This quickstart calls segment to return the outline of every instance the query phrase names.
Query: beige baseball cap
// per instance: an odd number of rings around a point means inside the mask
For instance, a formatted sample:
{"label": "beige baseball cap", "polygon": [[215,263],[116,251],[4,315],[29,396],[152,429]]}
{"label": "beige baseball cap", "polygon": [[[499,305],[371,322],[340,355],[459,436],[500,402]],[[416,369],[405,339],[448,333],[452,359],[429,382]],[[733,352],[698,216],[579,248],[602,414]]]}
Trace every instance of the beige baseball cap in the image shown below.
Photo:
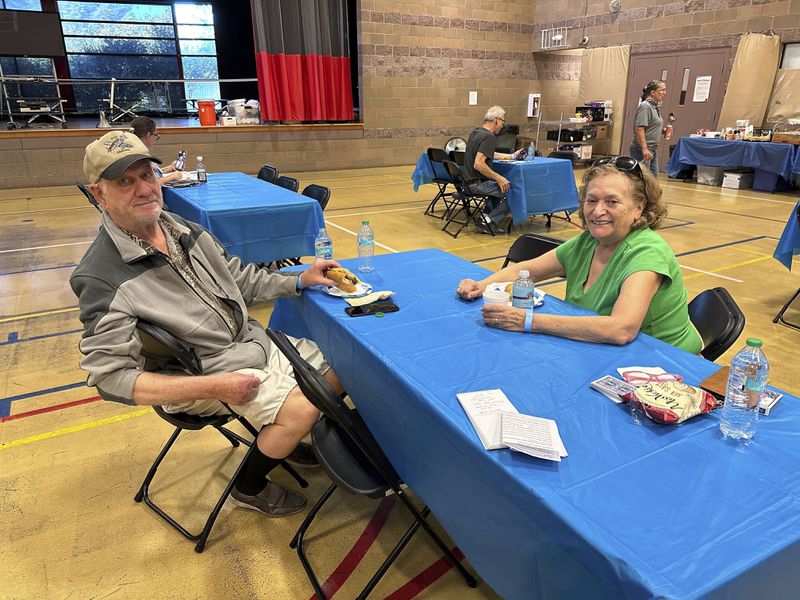
{"label": "beige baseball cap", "polygon": [[151,155],[149,150],[141,140],[133,133],[122,131],[112,131],[107,133],[87,146],[83,163],[84,173],[90,183],[96,183],[101,179],[117,179],[130,165],[145,158],[161,165],[161,160]]}

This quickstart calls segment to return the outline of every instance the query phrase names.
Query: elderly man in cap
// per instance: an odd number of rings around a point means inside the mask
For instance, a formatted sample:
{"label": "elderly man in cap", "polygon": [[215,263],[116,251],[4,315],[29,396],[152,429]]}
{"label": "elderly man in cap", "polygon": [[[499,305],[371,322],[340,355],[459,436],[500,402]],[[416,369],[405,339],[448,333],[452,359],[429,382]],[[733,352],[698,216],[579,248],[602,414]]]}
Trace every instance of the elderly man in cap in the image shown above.
{"label": "elderly man in cap", "polygon": [[[236,504],[274,517],[302,511],[306,498],[265,478],[271,469],[293,453],[298,462],[312,463],[308,445],[300,444],[320,415],[297,387],[290,364],[270,341],[261,325],[248,314],[248,306],[279,296],[298,296],[306,286],[335,284],[324,275],[327,269],[338,265],[333,261],[317,261],[299,275],[265,270],[228,255],[215,238],[200,226],[162,210],[163,200],[153,163],[161,163],[133,133],[112,130],[87,146],[83,167],[91,190],[103,211],[100,232],[71,277],[70,283],[79,300],[80,316],[85,330],[79,347],[84,356],[80,366],[89,373],[88,384],[96,387],[102,398],[127,404],[163,405],[166,411],[204,415],[226,412],[220,400],[258,426],[257,451],[250,454],[230,496]],[[204,368],[204,376],[182,376],[143,371],[142,344],[136,330],[138,318],[156,324],[194,348]],[[340,392],[342,387],[315,344],[307,340],[294,340],[299,351]]]}

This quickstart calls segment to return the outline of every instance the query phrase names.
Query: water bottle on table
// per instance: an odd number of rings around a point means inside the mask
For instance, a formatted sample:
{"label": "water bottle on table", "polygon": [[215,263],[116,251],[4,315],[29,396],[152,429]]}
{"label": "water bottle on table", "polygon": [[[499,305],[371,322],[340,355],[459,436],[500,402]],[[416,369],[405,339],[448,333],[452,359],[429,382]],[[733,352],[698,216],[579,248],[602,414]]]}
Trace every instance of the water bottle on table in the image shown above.
{"label": "water bottle on table", "polygon": [[525,158],[526,161],[530,162],[534,161],[535,157],[536,150],[534,142],[531,142],[528,148],[527,154]]}
{"label": "water bottle on table", "polygon": [[721,414],[720,428],[725,437],[748,440],[754,436],[758,417],[758,406],[768,378],[769,366],[767,359],[762,349],[762,341],[755,338],[748,338],[745,347],[732,358],[726,389],[726,395]]}
{"label": "water bottle on table", "polygon": [[333,255],[333,250],[332,241],[327,232],[325,227],[321,227],[317,235],[315,241],[315,255],[316,259],[332,260]]}
{"label": "water bottle on table", "polygon": [[202,156],[197,156],[197,163],[195,171],[196,171],[197,181],[200,183],[207,183],[207,174],[206,169],[204,165]]}
{"label": "water bottle on table", "polygon": [[513,283],[512,290],[512,307],[527,309],[534,307],[535,299],[534,300],[535,286],[528,270],[522,269],[519,273],[518,279]]}
{"label": "water bottle on table", "polygon": [[374,233],[370,226],[368,221],[364,220],[358,234],[358,242],[359,264],[358,271],[366,273],[374,271],[373,261],[375,245],[374,238]]}

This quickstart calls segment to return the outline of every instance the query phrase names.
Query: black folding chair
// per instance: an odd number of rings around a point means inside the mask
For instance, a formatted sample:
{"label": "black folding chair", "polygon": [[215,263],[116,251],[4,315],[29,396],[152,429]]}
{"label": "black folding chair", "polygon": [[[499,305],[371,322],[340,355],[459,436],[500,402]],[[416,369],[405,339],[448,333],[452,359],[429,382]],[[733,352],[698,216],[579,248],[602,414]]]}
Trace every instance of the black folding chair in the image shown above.
{"label": "black folding chair", "polygon": [[260,169],[257,177],[269,183],[275,183],[278,177],[279,173],[278,168],[268,164],[266,164]]}
{"label": "black folding chair", "polygon": [[324,211],[331,197],[331,190],[327,187],[316,184],[310,184],[303,189],[302,194],[318,201],[323,211]]}
{"label": "black folding chair", "polygon": [[449,159],[457,164],[458,166],[463,167],[465,162],[465,151],[460,151],[455,150],[449,152]]}
{"label": "black folding chair", "polygon": [[690,319],[702,338],[704,347],[701,351],[701,355],[712,362],[723,354],[740,337],[745,325],[745,317],[741,310],[725,288],[718,287],[706,290],[697,295],[688,305]]}
{"label": "black folding chair", "polygon": [[[199,553],[203,552],[209,535],[218,515],[231,492],[235,482],[247,458],[256,446],[256,444],[223,426],[236,420],[255,438],[259,433],[252,424],[243,417],[236,414],[223,403],[229,414],[202,416],[191,415],[187,413],[168,413],[160,406],[153,406],[154,411],[163,419],[176,428],[154,461],[134,499],[138,503],[143,502],[164,520],[188,539],[196,542],[195,551]],[[220,432],[231,444],[235,449],[241,443],[249,447],[199,533],[192,533],[156,504],[149,494],[149,487],[159,467],[182,431],[199,430],[210,426]],[[188,375],[202,375],[203,371],[201,363],[194,350],[158,326],[140,319],[137,324],[143,346],[142,353],[145,359],[145,371],[182,370]],[[285,461],[280,464],[303,488],[308,486],[307,482]]]}
{"label": "black folding chair", "polygon": [[[800,294],[800,287],[789,299],[784,305],[776,316],[774,317],[773,322],[776,323],[780,322],[789,327],[800,330],[800,324],[789,321],[784,318],[785,312]],[[799,204],[796,211],[796,216],[798,223],[798,228],[800,228],[800,204]]]}
{"label": "black folding chair", "polygon": [[[575,152],[567,151],[552,151],[548,153],[547,158],[551,158],[569,160],[574,170],[575,165],[579,157]],[[544,215],[547,220],[546,225],[548,229],[552,227],[552,219],[555,213],[548,213]],[[571,222],[571,218],[568,211],[564,211],[566,220]]]}
{"label": "black folding chair", "polygon": [[535,233],[525,233],[518,238],[510,247],[502,268],[504,268],[511,262],[515,263],[536,258],[558,247],[564,240],[559,239]]}
{"label": "black folding chair", "polygon": [[94,206],[97,210],[103,212],[99,204],[87,186],[81,183],[77,182],[76,181],[76,185],[80,191],[81,191],[92,206]]}
{"label": "black folding chair", "polygon": [[[437,185],[438,191],[427,207],[424,214],[427,216],[434,216],[443,220],[449,212],[453,204],[453,193],[447,193],[447,187],[453,183],[442,161],[448,160],[448,155],[441,149],[432,147],[427,149],[427,155],[434,174],[433,182]],[[445,211],[440,215],[435,214],[435,206],[441,198],[445,205]]]}
{"label": "black folding chair", "polygon": [[326,600],[326,596],[305,553],[304,536],[319,511],[337,488],[372,498],[383,498],[390,489],[407,507],[415,519],[358,596],[358,600],[366,598],[419,528],[423,528],[447,559],[458,571],[470,587],[476,587],[476,580],[455,557],[426,519],[431,511],[426,507],[419,509],[402,487],[402,481],[355,409],[350,408],[319,373],[305,361],[283,333],[267,329],[268,335],[292,364],[298,386],[307,398],[319,409],[323,416],[315,425],[311,432],[314,450],[319,461],[333,482],[310,510],[289,546],[295,548],[319,600]]}
{"label": "black folding chair", "polygon": [[[445,160],[443,164],[449,175],[452,183],[456,190],[453,194],[453,203],[446,217],[446,222],[441,229],[456,239],[467,223],[474,222],[478,227],[487,226],[482,220],[485,207],[489,196],[472,193],[464,182],[460,168],[453,161]],[[454,223],[459,227],[454,233],[447,228]],[[494,229],[489,228],[491,235],[495,235]],[[460,207],[456,208],[459,203]]]}
{"label": "black folding chair", "polygon": [[299,188],[299,181],[294,178],[286,176],[280,176],[273,182],[277,185],[286,189],[288,189],[294,192],[297,192]]}

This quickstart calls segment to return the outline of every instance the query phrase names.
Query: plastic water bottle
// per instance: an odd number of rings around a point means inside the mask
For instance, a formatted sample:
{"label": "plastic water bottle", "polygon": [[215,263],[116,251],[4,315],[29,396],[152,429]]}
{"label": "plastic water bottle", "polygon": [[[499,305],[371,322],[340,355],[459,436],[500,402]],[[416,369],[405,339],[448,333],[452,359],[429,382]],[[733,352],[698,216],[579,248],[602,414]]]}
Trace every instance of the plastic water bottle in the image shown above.
{"label": "plastic water bottle", "polygon": [[196,171],[197,181],[200,183],[207,183],[207,173],[204,165],[202,156],[198,156],[197,159]]}
{"label": "plastic water bottle", "polygon": [[755,338],[748,338],[745,347],[732,358],[726,389],[726,394],[721,416],[720,429],[725,436],[730,438],[748,440],[754,436],[758,417],[758,406],[769,374],[769,365],[766,357],[761,348],[762,341]]}
{"label": "plastic water bottle", "polygon": [[332,260],[333,255],[333,248],[332,241],[327,232],[325,227],[321,227],[315,239],[315,255],[316,259]]}
{"label": "plastic water bottle", "polygon": [[535,299],[534,300],[535,286],[533,281],[530,277],[529,270],[520,270],[518,279],[513,283],[512,292],[512,306],[514,307],[526,309],[534,307]]}
{"label": "plastic water bottle", "polygon": [[531,142],[528,148],[528,151],[525,160],[528,162],[532,162],[535,158],[535,154],[536,150],[534,142]]}
{"label": "plastic water bottle", "polygon": [[373,260],[375,248],[374,233],[370,226],[368,221],[364,220],[358,234],[358,244],[359,264],[358,271],[366,273],[374,271]]}

